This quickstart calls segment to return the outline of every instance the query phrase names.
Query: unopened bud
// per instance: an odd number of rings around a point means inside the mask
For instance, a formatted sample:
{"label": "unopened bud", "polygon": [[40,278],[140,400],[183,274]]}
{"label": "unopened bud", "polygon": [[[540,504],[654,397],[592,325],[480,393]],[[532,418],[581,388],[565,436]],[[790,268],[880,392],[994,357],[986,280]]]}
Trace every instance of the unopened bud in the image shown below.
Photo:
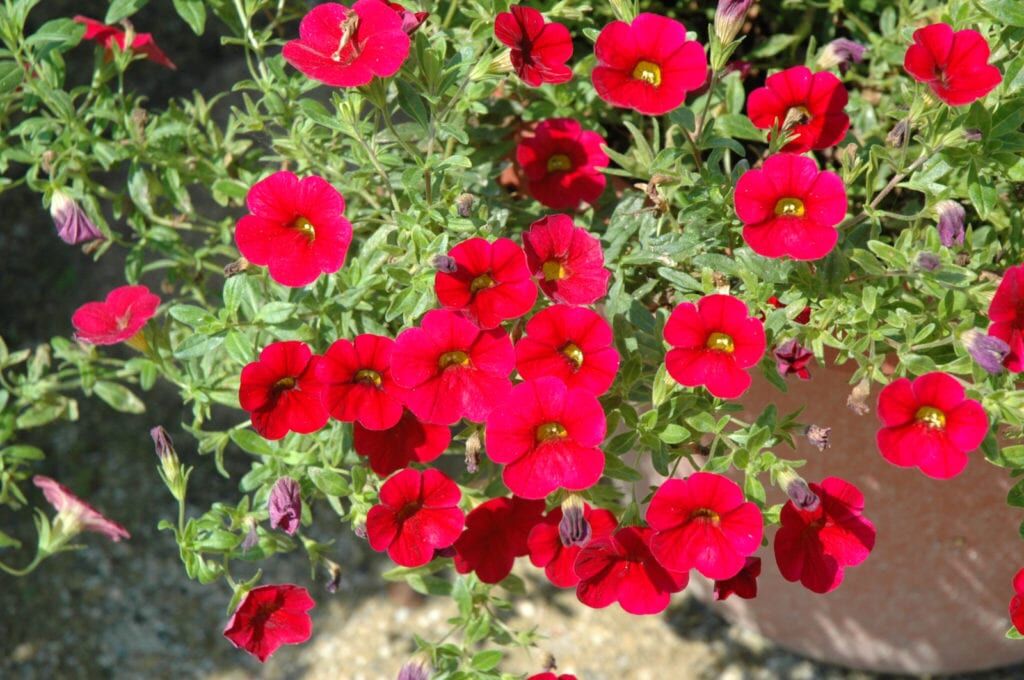
{"label": "unopened bud", "polygon": [[425,663],[419,659],[413,659],[401,667],[396,680],[429,680],[429,672]]}
{"label": "unopened bud", "polygon": [[154,449],[160,461],[160,470],[165,483],[173,496],[178,500],[183,500],[185,493],[188,476],[183,471],[171,438],[167,431],[161,426],[156,426],[149,431],[154,444]]}
{"label": "unopened bud", "polygon": [[103,235],[78,204],[71,197],[60,190],[55,190],[51,198],[50,211],[58,235],[61,240],[70,245],[76,245],[92,241],[104,239]]}
{"label": "unopened bud", "polygon": [[366,540],[367,536],[367,532],[365,522],[358,522],[353,525],[353,532],[358,538]]}
{"label": "unopened bud", "polygon": [[466,218],[471,215],[475,200],[475,196],[470,193],[461,193],[456,199],[455,203],[457,214],[461,217]]}
{"label": "unopened bud", "polygon": [[448,274],[454,274],[458,269],[457,261],[453,258],[447,255],[437,255],[430,261],[433,268],[440,272]]}
{"label": "unopened bud", "polygon": [[161,426],[156,426],[149,431],[154,444],[155,451],[161,461],[168,459],[177,459],[177,455],[173,445],[173,442],[168,432]]}
{"label": "unopened bud", "polygon": [[942,200],[934,207],[938,218],[937,228],[942,245],[947,248],[956,245],[963,245],[965,236],[965,219],[966,213],[964,207],[958,202],[951,200]]}
{"label": "unopened bud", "polygon": [[830,442],[831,428],[810,424],[805,430],[804,434],[808,441],[820,451],[830,448]]}
{"label": "unopened bud", "polygon": [[917,256],[916,265],[921,269],[927,271],[934,271],[941,266],[941,259],[936,255],[929,252],[922,252]]}
{"label": "unopened bud", "polygon": [[825,69],[838,66],[842,73],[846,73],[852,63],[861,63],[868,48],[860,43],[844,38],[838,38],[827,44],[816,62],[819,67]]}
{"label": "unopened bud", "polygon": [[482,449],[482,439],[480,429],[475,429],[466,441],[465,450],[465,462],[467,470],[470,474],[476,473],[479,468],[480,453]]}
{"label": "unopened bud", "polygon": [[990,374],[995,375],[1002,373],[1005,369],[1003,363],[1010,352],[1010,346],[1001,339],[972,329],[963,334],[962,340],[972,358],[984,370]]}
{"label": "unopened bud", "polygon": [[813,357],[813,353],[795,340],[791,339],[780,345],[774,351],[777,370],[780,376],[796,375],[802,380],[810,380],[810,375],[807,366]]}
{"label": "unopened bud", "polygon": [[558,527],[560,539],[563,547],[582,546],[589,542],[591,535],[591,527],[585,516],[585,506],[582,499],[578,495],[572,494],[562,504],[562,517]]}
{"label": "unopened bud", "polygon": [[735,39],[743,25],[747,12],[752,4],[752,0],[719,0],[714,19],[714,28],[716,36],[722,45],[727,45]]}
{"label": "unopened bud", "polygon": [[983,135],[982,130],[975,128],[967,128],[963,131],[965,140],[972,142],[977,142],[983,140]]}
{"label": "unopened bud", "polygon": [[810,488],[806,481],[789,468],[777,474],[776,478],[777,482],[786,492],[794,506],[799,510],[809,512],[817,510],[820,505],[820,499]]}
{"label": "unopened bud", "polygon": [[253,517],[247,516],[244,521],[244,526],[247,527],[247,533],[240,546],[244,552],[254,548],[258,543],[257,523]]}

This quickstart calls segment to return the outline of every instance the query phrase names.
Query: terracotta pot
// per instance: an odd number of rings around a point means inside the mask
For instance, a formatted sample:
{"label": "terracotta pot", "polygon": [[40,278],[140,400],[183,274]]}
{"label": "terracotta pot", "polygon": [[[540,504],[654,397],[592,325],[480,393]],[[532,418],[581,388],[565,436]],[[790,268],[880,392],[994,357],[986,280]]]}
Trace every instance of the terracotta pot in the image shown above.
{"label": "terracotta pot", "polygon": [[[771,402],[784,414],[804,406],[801,421],[832,427],[832,448],[821,453],[802,438],[797,452],[779,450],[780,455],[809,460],[801,472],[810,482],[829,476],[843,477],[858,486],[865,495],[866,515],[877,525],[877,545],[865,563],[847,570],[843,584],[829,595],[817,595],[780,577],[770,545],[758,552],[764,562],[756,600],[734,598],[712,605],[730,619],[753,629],[786,648],[815,659],[867,670],[924,674],[982,670],[1024,661],[1024,642],[1005,639],[1013,575],[1024,563],[1024,545],[1017,530],[1024,514],[1004,504],[1011,482],[1006,471],[989,464],[980,452],[975,452],[965,472],[952,480],[931,480],[915,469],[898,469],[882,459],[875,445],[877,387],[868,402],[873,411],[858,417],[846,404],[852,367],[815,367],[811,382],[792,381],[785,395],[759,377],[741,402],[754,415]],[[696,574],[690,588],[710,600],[710,583]]]}

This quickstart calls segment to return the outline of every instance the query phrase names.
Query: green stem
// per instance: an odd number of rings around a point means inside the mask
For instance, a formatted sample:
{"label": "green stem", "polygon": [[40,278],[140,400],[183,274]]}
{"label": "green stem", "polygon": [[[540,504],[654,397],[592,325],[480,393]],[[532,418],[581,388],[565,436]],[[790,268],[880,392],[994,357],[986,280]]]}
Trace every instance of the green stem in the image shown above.
{"label": "green stem", "polygon": [[0,570],[1,570],[13,576],[24,576],[31,572],[45,559],[46,555],[37,550],[37,553],[31,562],[23,568],[19,569],[11,567],[0,561]]}

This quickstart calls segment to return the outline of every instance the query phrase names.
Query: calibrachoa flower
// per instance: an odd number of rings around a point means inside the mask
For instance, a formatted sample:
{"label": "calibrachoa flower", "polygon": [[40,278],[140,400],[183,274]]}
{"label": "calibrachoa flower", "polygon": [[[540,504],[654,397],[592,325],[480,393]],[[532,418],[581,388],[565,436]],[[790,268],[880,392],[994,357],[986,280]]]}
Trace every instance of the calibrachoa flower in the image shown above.
{"label": "calibrachoa flower", "polygon": [[526,323],[524,335],[516,345],[516,368],[524,379],[552,376],[561,379],[568,387],[582,389],[599,396],[610,389],[618,370],[620,358],[614,347],[611,327],[599,314],[587,308],[555,305],[537,313]]}
{"label": "calibrachoa flower", "polygon": [[522,140],[516,148],[516,159],[528,181],[528,190],[531,196],[547,207],[562,210],[567,209],[576,210],[581,202],[595,203],[604,191],[607,179],[598,169],[608,166],[609,159],[602,149],[605,139],[596,132],[584,130],[576,120],[565,118],[543,120],[536,128],[534,136]]}
{"label": "calibrachoa flower", "polygon": [[641,13],[630,24],[620,21],[613,21],[603,28],[595,43],[596,65],[592,72],[592,80],[599,97],[615,106],[630,108],[647,115],[661,115],[679,107],[685,100],[687,93],[701,87],[707,78],[708,61],[703,46],[695,41],[687,40],[685,26],[678,21],[653,13]]}
{"label": "calibrachoa flower", "polygon": [[315,375],[322,386],[322,401],[324,406],[333,417],[344,422],[357,422],[369,430],[385,430],[396,426],[403,413],[403,391],[391,377],[390,362],[394,341],[387,337],[364,333],[351,341],[344,339],[335,341],[316,364]]}
{"label": "calibrachoa flower", "polygon": [[1009,605],[1009,614],[1013,625],[1018,633],[1024,634],[1024,569],[1020,569],[1015,575],[1013,581],[1013,587],[1015,594],[1012,598]]}
{"label": "calibrachoa flower", "polygon": [[511,571],[516,557],[526,555],[528,551],[527,539],[531,530],[541,520],[545,507],[544,500],[528,500],[513,496],[492,499],[474,508],[466,517],[465,530],[455,544],[454,564],[459,574],[474,572],[482,582],[492,584],[501,582]]}
{"label": "calibrachoa flower", "polygon": [[317,6],[304,16],[299,27],[299,39],[288,41],[281,54],[286,61],[310,78],[331,86],[342,87],[356,87],[368,84],[375,76],[386,78],[395,74],[407,57],[410,49],[410,39],[405,30],[405,17],[384,2],[377,0],[358,0],[350,8],[337,3],[325,3]]}
{"label": "calibrachoa flower", "polygon": [[[305,286],[318,278],[321,273],[334,273],[343,265],[352,236],[352,226],[344,217],[345,201],[341,194],[321,177],[315,175],[300,179],[291,172],[279,171],[252,186],[247,195],[247,204],[250,214],[239,219],[235,232],[235,240],[242,255],[252,263],[268,266],[271,277],[280,284],[293,287]],[[361,0],[377,5],[379,0]]]}
{"label": "calibrachoa flower", "polygon": [[92,344],[101,345],[109,345],[127,341],[134,345],[144,344],[140,337],[136,342],[135,337],[155,313],[161,300],[144,285],[130,285],[116,288],[109,293],[103,302],[89,302],[79,307],[74,313],[71,320],[76,332],[76,339]]}
{"label": "calibrachoa flower", "polygon": [[[546,576],[553,585],[562,588],[574,587],[580,581],[573,568],[577,557],[585,545],[592,541],[607,538],[617,527],[617,520],[609,510],[594,508],[585,503],[579,503],[579,510],[571,510],[563,515],[563,508],[555,508],[548,513],[546,517],[531,530],[528,539],[529,558],[535,567],[544,568]],[[572,511],[580,515],[577,521],[572,523],[585,527],[584,532],[575,532],[583,535],[574,535],[573,531],[563,530],[563,525],[573,520]]]}
{"label": "calibrachoa flower", "polygon": [[788,256],[798,260],[815,260],[826,256],[834,247],[838,239],[836,227],[846,216],[847,199],[843,182],[837,174],[827,171],[819,171],[813,158],[789,153],[781,153],[769,157],[760,169],[749,170],[740,177],[735,190],[735,206],[737,215],[744,225],[742,234],[745,242],[758,254],[773,258]]}
{"label": "calibrachoa flower", "polygon": [[730,399],[740,396],[751,385],[751,378],[745,370],[757,365],[766,350],[766,341],[763,324],[759,319],[749,317],[747,306],[739,299],[726,295],[715,294],[703,297],[696,303],[683,303],[674,309],[664,328],[664,338],[672,347],[665,356],[666,368],[671,377],[684,386],[691,387],[704,386],[715,397]]}
{"label": "calibrachoa flower", "polygon": [[402,22],[401,27],[404,32],[411,35],[418,30],[430,15],[428,12],[415,12],[407,10],[404,6],[398,3],[382,0],[394,11],[398,14]]}
{"label": "calibrachoa flower", "polygon": [[810,380],[810,374],[806,366],[813,358],[814,354],[793,338],[776,347],[773,353],[776,363],[777,372],[783,377],[794,374],[802,380]]}
{"label": "calibrachoa flower", "polygon": [[50,207],[50,212],[59,238],[67,244],[75,245],[105,238],[74,199],[58,189],[52,195]]}
{"label": "calibrachoa flower", "polygon": [[575,563],[575,571],[580,580],[577,586],[577,597],[583,604],[595,608],[604,608],[616,601],[629,614],[656,614],[667,608],[672,594],[683,590],[689,581],[688,572],[672,572],[665,569],[654,557],[649,546],[652,529],[630,526],[620,529],[604,539],[591,541],[581,552]]}
{"label": "calibrachoa flower", "polygon": [[988,309],[990,323],[988,334],[1005,342],[1010,348],[1003,363],[1009,371],[1017,373],[1024,371],[1024,263],[1006,270]]}
{"label": "calibrachoa flower", "polygon": [[573,49],[571,36],[565,25],[554,22],[545,22],[542,14],[535,9],[522,5],[512,5],[509,12],[498,13],[493,31],[497,39],[510,48],[511,63],[518,76],[529,86],[538,87],[544,83],[560,84],[572,79],[572,70],[564,63],[572,57]]}
{"label": "calibrachoa flower", "polygon": [[578,680],[574,674],[561,674],[557,675],[553,672],[545,672],[530,676],[527,680]]}
{"label": "calibrachoa flower", "polygon": [[971,29],[955,31],[947,23],[937,23],[916,30],[913,37],[915,42],[906,51],[903,68],[916,80],[927,84],[939,99],[951,106],[962,106],[982,98],[1000,84],[1002,77],[998,68],[988,64],[990,52],[988,43],[980,33]]}
{"label": "calibrachoa flower", "polygon": [[[109,26],[99,21],[79,15],[74,17],[74,21],[87,27],[82,39],[97,42],[105,48],[109,60],[115,43],[121,51],[125,50],[126,31],[114,26]],[[135,33],[130,47],[131,51],[144,55],[147,59],[172,70],[176,69],[175,65],[158,46],[150,33]]]}
{"label": "calibrachoa flower", "polygon": [[435,460],[447,449],[451,439],[450,429],[446,426],[421,423],[409,410],[405,410],[395,426],[384,430],[369,430],[356,422],[353,429],[353,447],[357,454],[368,457],[371,469],[377,474],[383,477],[408,466],[412,462],[426,463]]}
{"label": "calibrachoa flower", "polygon": [[503,329],[482,330],[469,320],[454,312],[443,310],[431,310],[423,317],[420,327],[407,329],[398,336],[392,354],[392,374],[396,382],[406,390],[406,405],[422,422],[449,425],[464,417],[475,422],[482,422],[496,405],[504,400],[511,386],[508,376],[514,367],[514,350],[508,334]]}
{"label": "calibrachoa flower", "polygon": [[801,153],[814,149],[825,149],[836,145],[842,140],[849,128],[850,120],[844,109],[848,100],[848,95],[840,80],[834,74],[827,72],[812,73],[806,66],[796,66],[767,77],[765,86],[751,92],[747,104],[748,115],[755,126],[762,129],[770,130],[774,127],[790,132],[790,140],[782,149],[788,152]]}
{"label": "calibrachoa flower", "polygon": [[744,566],[739,573],[730,578],[714,581],[713,594],[715,601],[722,601],[734,594],[743,599],[752,599],[756,597],[757,591],[757,578],[761,572],[761,557],[746,557]]}
{"label": "calibrachoa flower", "polygon": [[964,387],[952,376],[939,372],[932,372],[913,379],[901,378],[887,385],[879,395],[878,414],[884,425],[877,434],[877,441],[880,452],[890,463],[902,467],[919,467],[927,476],[939,479],[948,479],[961,473],[968,463],[967,453],[979,447],[988,430],[988,419],[980,402],[965,397]]}
{"label": "calibrachoa flower", "polygon": [[53,525],[54,534],[59,535],[60,539],[66,541],[83,530],[101,534],[115,542],[130,538],[129,532],[121,525],[105,517],[93,507],[76,496],[66,487],[47,476],[35,475],[32,479],[34,485],[42,490],[45,498],[57,512]]}
{"label": "calibrachoa flower", "polygon": [[719,474],[697,472],[684,479],[668,479],[657,489],[646,512],[647,523],[654,532],[650,539],[650,549],[660,564],[671,571],[682,572],[695,569],[710,579],[728,579],[738,574],[744,566],[746,557],[759,549],[763,532],[763,517],[757,506],[746,500],[742,490],[735,482]]}
{"label": "calibrachoa flower", "polygon": [[259,586],[246,594],[228,622],[223,632],[224,636],[238,648],[243,649],[264,663],[282,644],[301,644],[310,638],[312,631],[312,620],[307,612],[316,605],[305,588],[290,584]]}
{"label": "calibrachoa flower", "polygon": [[838,587],[843,580],[845,567],[858,565],[865,560],[874,546],[876,533],[874,525],[863,514],[863,495],[855,486],[839,478],[828,477],[819,484],[810,484],[810,489],[821,500],[813,510],[799,510],[790,499],[783,508],[780,517],[781,525],[775,535],[774,550],[778,566],[783,577],[790,582],[800,581],[806,588],[817,593],[827,593]]}
{"label": "calibrachoa flower", "polygon": [[388,479],[380,489],[379,503],[370,509],[366,521],[366,530],[369,543],[374,550],[387,552],[390,558],[399,565],[407,567],[421,566],[431,561],[435,550],[451,547],[462,532],[465,516],[458,506],[461,496],[458,486],[444,474],[434,469],[425,470],[405,469]]}
{"label": "calibrachoa flower", "polygon": [[490,330],[506,320],[520,317],[532,309],[537,296],[537,287],[532,279],[523,250],[512,239],[500,238],[491,243],[482,238],[472,238],[455,245],[447,255],[455,262],[455,272],[437,271],[434,286],[439,301],[445,308],[463,311],[482,328]]}
{"label": "calibrachoa flower", "polygon": [[313,355],[309,347],[301,341],[284,341],[270,344],[262,350],[258,360],[247,365],[242,370],[239,391],[239,401],[242,408],[249,412],[254,429],[266,439],[280,439],[290,431],[305,434],[314,432],[324,426],[328,419],[328,414],[321,402],[321,386],[315,375],[315,365],[319,358]]}
{"label": "calibrachoa flower", "polygon": [[540,377],[515,385],[508,394],[503,406],[496,407],[488,417],[485,436],[487,454],[493,461],[505,465],[501,478],[513,493],[523,498],[542,499],[556,489],[582,490],[594,485],[600,479],[605,463],[604,454],[599,447],[606,433],[606,421],[603,409],[594,394],[580,389],[570,389],[557,377]]}
{"label": "calibrachoa flower", "polygon": [[528,264],[544,293],[557,302],[579,305],[591,304],[606,295],[610,273],[605,267],[600,241],[585,229],[574,224],[570,215],[556,214],[547,216],[534,222],[522,236]]}
{"label": "calibrachoa flower", "polygon": [[272,488],[268,500],[268,508],[271,527],[280,529],[289,535],[294,535],[300,524],[302,508],[301,491],[298,482],[289,477],[281,477]]}

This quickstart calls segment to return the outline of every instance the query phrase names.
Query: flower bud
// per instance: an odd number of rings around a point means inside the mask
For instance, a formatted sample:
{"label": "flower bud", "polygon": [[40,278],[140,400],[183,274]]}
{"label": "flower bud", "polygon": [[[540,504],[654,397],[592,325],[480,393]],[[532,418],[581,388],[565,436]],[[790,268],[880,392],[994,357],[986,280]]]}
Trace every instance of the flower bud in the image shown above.
{"label": "flower bud", "polygon": [[716,36],[722,45],[727,45],[735,39],[743,25],[747,12],[752,4],[752,0],[719,0],[714,19],[714,28]]}
{"label": "flower bud", "polygon": [[1003,363],[1010,351],[1010,346],[1001,339],[972,329],[963,334],[962,340],[972,358],[984,370],[990,374],[995,375],[1000,374],[1004,369]]}
{"label": "flower bud", "polygon": [[187,476],[183,470],[169,434],[162,426],[156,426],[149,431],[153,441],[156,454],[160,461],[160,470],[165,483],[174,498],[180,501],[184,499]]}
{"label": "flower bud", "polygon": [[258,544],[259,540],[257,529],[257,521],[251,516],[246,516],[244,520],[244,527],[247,528],[247,533],[240,545],[243,552],[245,552],[253,548]]}
{"label": "flower bud", "polygon": [[453,274],[458,270],[458,265],[455,259],[447,255],[437,255],[430,261],[433,268],[442,273]]}
{"label": "flower bud", "polygon": [[413,659],[402,666],[396,680],[429,680],[429,672],[425,664],[420,659]]}
{"label": "flower bud", "polygon": [[860,43],[844,38],[838,38],[827,44],[816,62],[819,68],[825,69],[838,66],[842,73],[846,73],[852,63],[861,63],[868,48]]}
{"label": "flower bud", "polygon": [[366,540],[367,536],[367,532],[365,522],[358,522],[353,525],[353,532],[358,538]]}
{"label": "flower bud", "polygon": [[812,512],[818,509],[820,505],[820,499],[809,487],[806,481],[789,468],[777,474],[776,478],[778,485],[785,490],[791,501],[798,510]]}
{"label": "flower bud", "polygon": [[965,235],[965,208],[956,201],[945,200],[938,203],[935,208],[938,219],[937,227],[941,243],[946,248],[963,244]]}
{"label": "flower bud", "polygon": [[916,264],[920,269],[931,272],[937,270],[941,265],[941,259],[936,255],[929,252],[922,252],[917,256]]}
{"label": "flower bud", "polygon": [[59,238],[67,244],[74,245],[105,239],[102,234],[77,203],[70,196],[59,190],[55,190],[52,196],[50,206],[50,212]]}
{"label": "flower bud", "polygon": [[971,142],[977,142],[983,140],[983,135],[982,130],[975,128],[966,128],[963,132],[965,140]]}
{"label": "flower bud", "polygon": [[300,524],[302,505],[299,483],[289,477],[282,477],[276,482],[271,491],[268,501],[271,527],[281,529],[289,535],[294,535]]}
{"label": "flower bud", "polygon": [[804,434],[808,441],[820,451],[830,448],[830,440],[831,428],[811,424],[805,429]]}
{"label": "flower bud", "polygon": [[471,215],[475,200],[475,196],[470,193],[462,193],[456,199],[455,203],[457,214],[461,217],[466,218]]}
{"label": "flower bud", "polygon": [[591,527],[585,516],[585,508],[582,500],[578,495],[572,494],[562,504],[562,518],[558,526],[560,540],[564,547],[583,546],[589,541],[591,534]]}

